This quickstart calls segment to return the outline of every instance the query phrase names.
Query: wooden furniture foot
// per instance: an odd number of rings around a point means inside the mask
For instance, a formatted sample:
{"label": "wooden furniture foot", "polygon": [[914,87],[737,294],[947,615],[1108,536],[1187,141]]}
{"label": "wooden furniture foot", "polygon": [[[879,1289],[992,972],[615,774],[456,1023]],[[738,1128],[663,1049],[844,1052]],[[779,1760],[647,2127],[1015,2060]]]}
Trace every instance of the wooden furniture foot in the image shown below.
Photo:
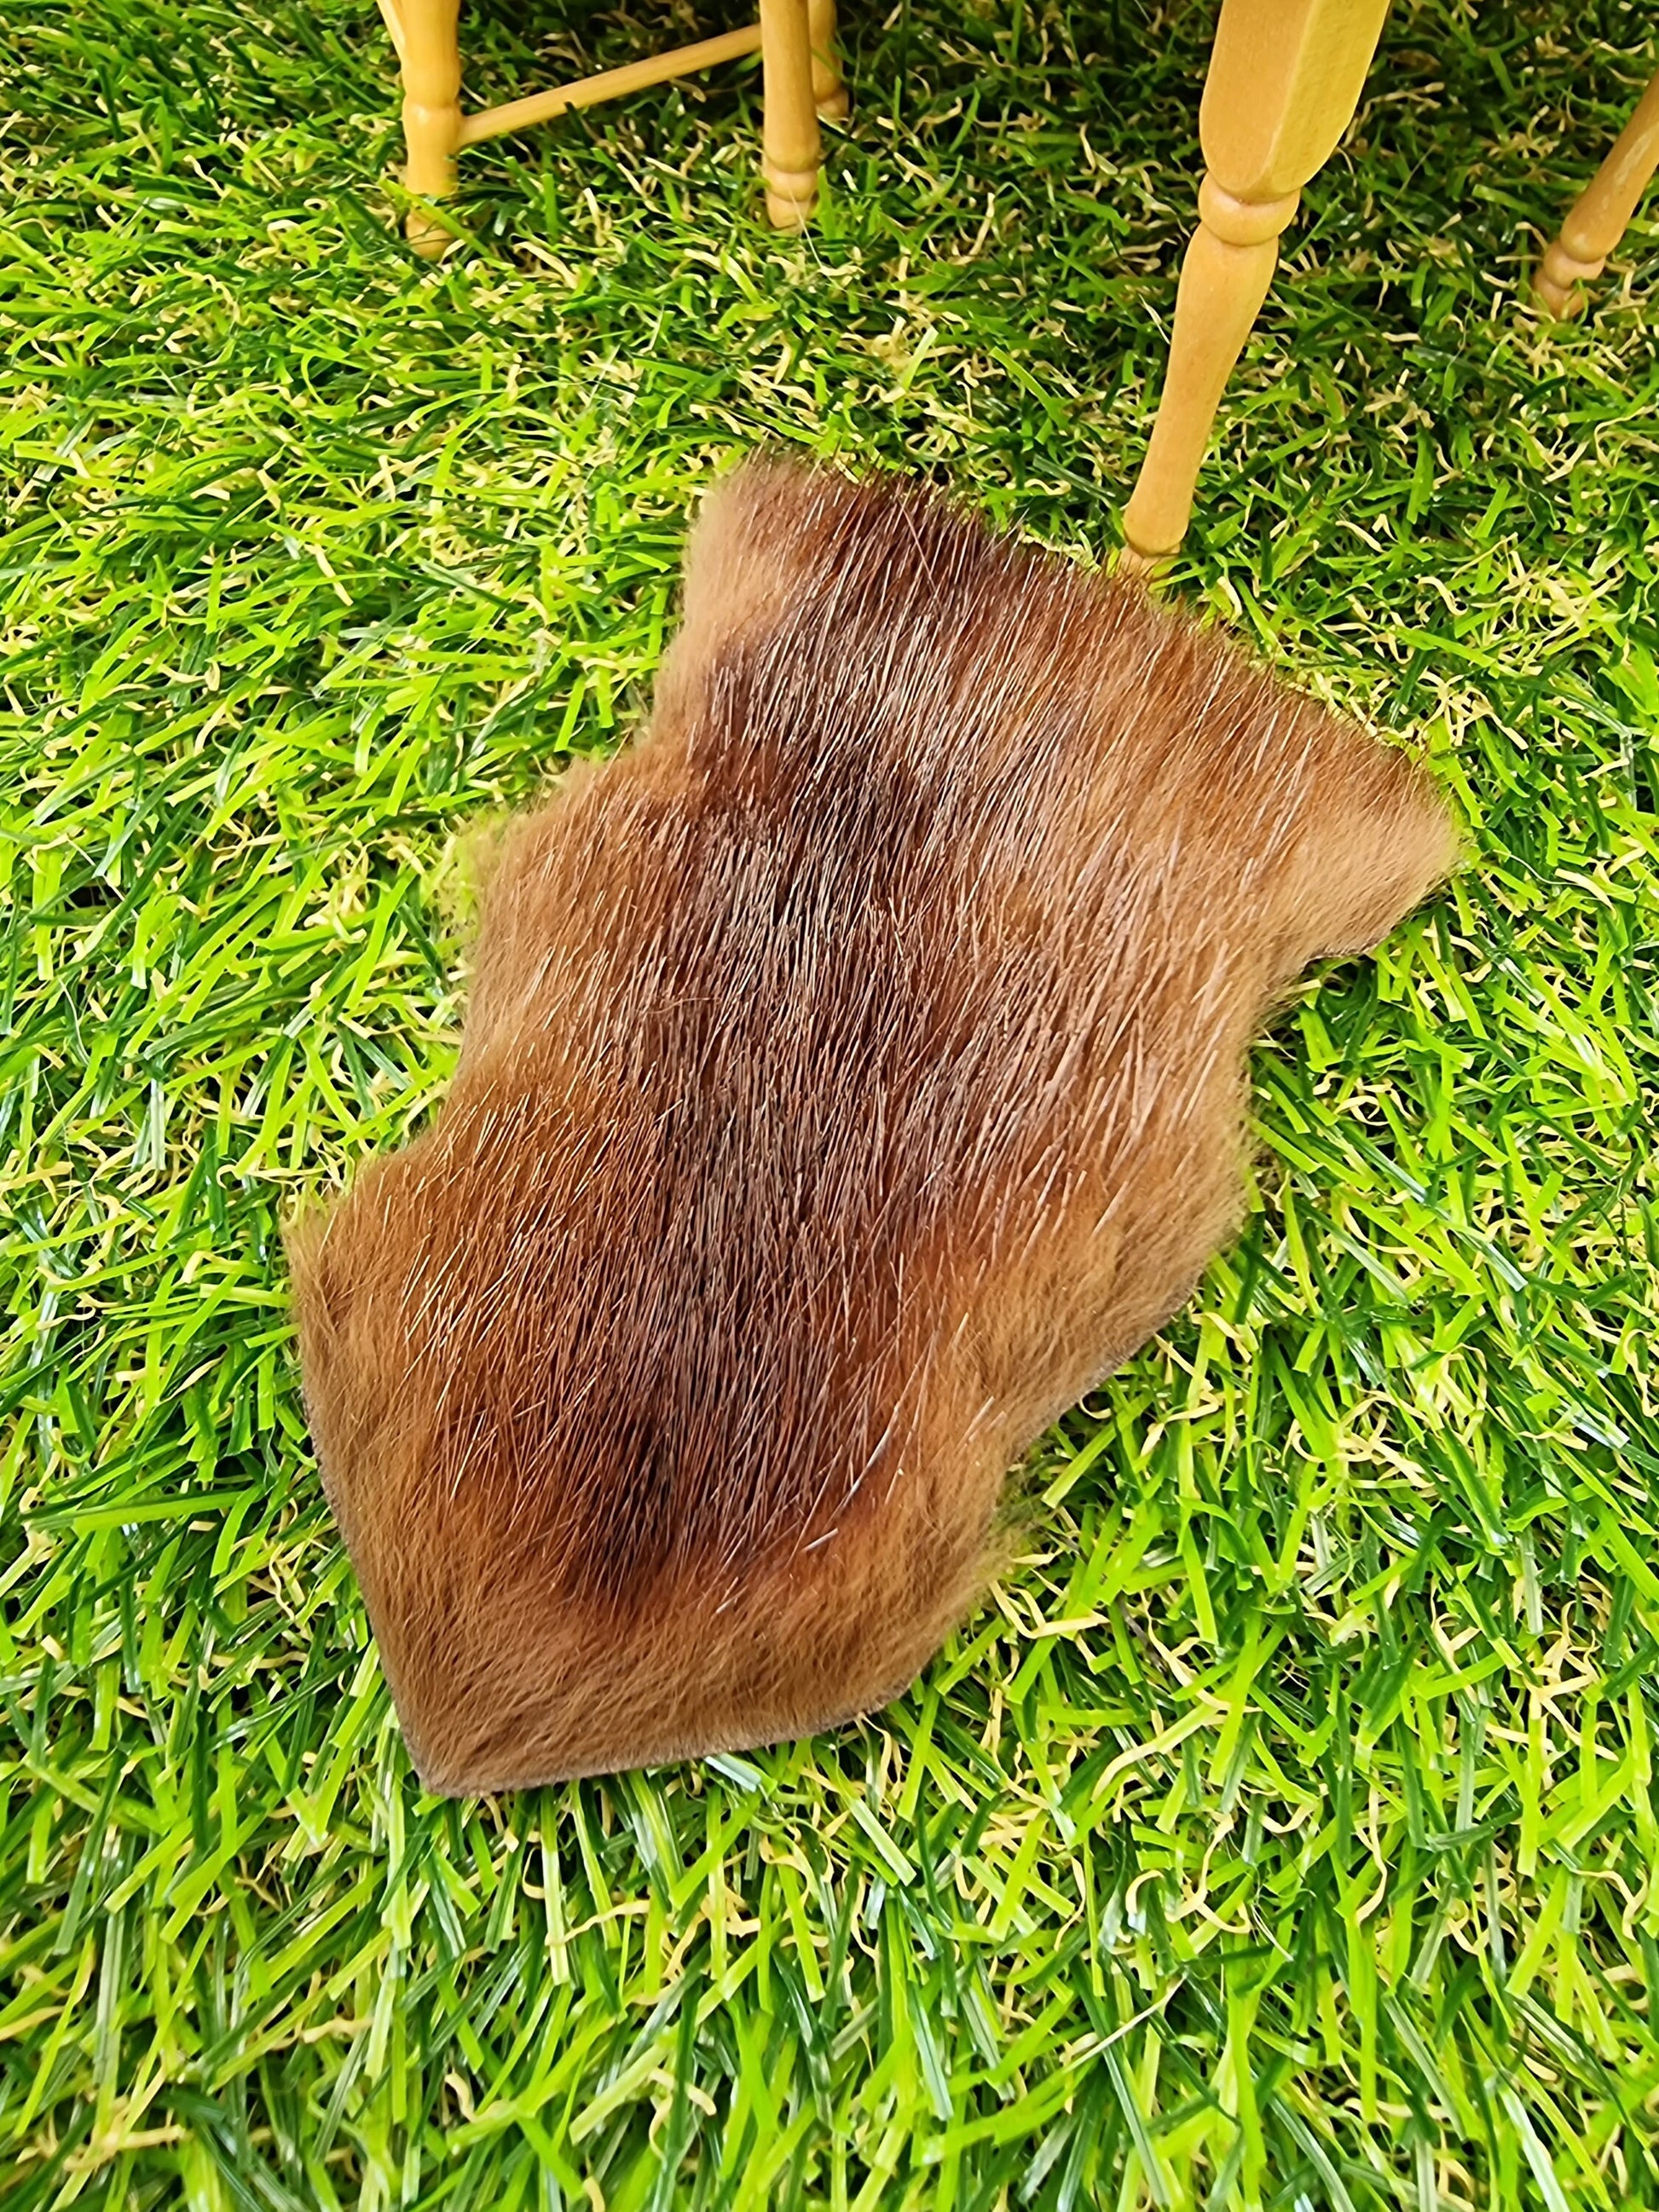
{"label": "wooden furniture foot", "polygon": [[1621,237],[1645,189],[1659,166],[1659,76],[1655,77],[1595,178],[1574,205],[1546,253],[1534,282],[1535,298],[1547,311],[1564,319],[1577,313],[1584,302],[1580,283],[1597,276]]}
{"label": "wooden furniture foot", "polygon": [[808,14],[814,105],[819,118],[837,122],[845,118],[848,112],[848,98],[840,72],[836,44],[836,15],[835,0],[809,0]]}
{"label": "wooden furniture foot", "polygon": [[779,228],[799,228],[809,221],[817,200],[820,148],[807,0],[759,0],[763,79],[763,173],[768,215]]}
{"label": "wooden furniture foot", "polygon": [[[380,0],[380,9],[400,59],[404,94],[402,112],[407,155],[404,180],[408,191],[428,201],[451,197],[455,189],[455,156],[462,129],[459,96],[461,75],[457,30],[458,0]],[[416,209],[407,217],[406,234],[415,250],[433,258],[450,242],[451,233],[428,214]]]}
{"label": "wooden furniture foot", "polygon": [[1200,109],[1200,139],[1207,171],[1199,191],[1199,222],[1182,264],[1168,369],[1149,447],[1123,519],[1126,543],[1144,566],[1172,554],[1187,529],[1198,471],[1223,391],[1265,297],[1276,264],[1278,236],[1297,210],[1301,188],[1328,159],[1355,112],[1389,0],[1224,0]]}

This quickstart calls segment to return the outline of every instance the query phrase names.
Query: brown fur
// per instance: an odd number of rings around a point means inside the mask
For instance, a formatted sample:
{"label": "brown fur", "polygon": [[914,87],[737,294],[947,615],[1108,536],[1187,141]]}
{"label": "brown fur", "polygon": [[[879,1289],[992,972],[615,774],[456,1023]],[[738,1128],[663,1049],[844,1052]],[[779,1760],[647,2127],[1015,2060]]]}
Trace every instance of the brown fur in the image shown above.
{"label": "brown fur", "polygon": [[1444,873],[1454,855],[1448,818],[1422,772],[1146,598],[1000,538],[919,490],[750,462],[708,501],[688,555],[685,614],[645,734],[609,765],[580,768],[501,838],[486,886],[462,1060],[438,1124],[290,1237],[308,1407],[327,1487],[357,1568],[416,1764],[434,1790],[493,1790],[784,1738],[879,1705],[910,1680],[977,1590],[1003,1474],[1047,1424],[1164,1322],[1233,1224],[1240,1197],[1247,1047],[1269,1006],[1312,957],[1369,947]]}

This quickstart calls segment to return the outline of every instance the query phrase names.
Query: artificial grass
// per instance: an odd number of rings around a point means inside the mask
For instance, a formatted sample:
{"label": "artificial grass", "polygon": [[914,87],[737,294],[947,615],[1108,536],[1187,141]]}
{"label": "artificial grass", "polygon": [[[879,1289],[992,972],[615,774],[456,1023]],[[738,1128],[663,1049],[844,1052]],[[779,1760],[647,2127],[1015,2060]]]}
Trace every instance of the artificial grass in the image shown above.
{"label": "artificial grass", "polygon": [[[434,270],[389,228],[396,98],[387,46],[367,7],[23,3],[8,11],[6,313],[4,1285],[17,1320],[4,1378],[0,2199],[29,2207],[1132,2207],[1616,2206],[1659,2203],[1659,1613],[1656,1193],[1656,229],[1650,209],[1570,331],[1520,307],[1526,271],[1659,58],[1641,8],[1401,6],[1349,145],[1316,185],[1226,411],[1176,583],[1330,696],[1425,738],[1469,820],[1475,866],[1382,953],[1305,996],[1258,1056],[1261,1159],[1249,1229],[1176,1324],[1036,1455],[1025,1556],[913,1692],[874,1723],[774,1752],[477,1804],[422,1800],[397,1735],[355,1585],[321,1502],[296,1394],[277,1233],[284,1209],[428,1110],[452,1054],[463,930],[452,837],[626,725],[660,647],[688,505],[732,449],[764,435],[929,471],[1050,541],[1101,557],[1146,431],[1192,193],[1207,8],[848,11],[854,111],[817,230],[781,240],[757,219],[754,72],[739,68],[467,156],[461,247]],[[494,5],[469,10],[474,96],[498,96],[732,18],[590,18]]]}

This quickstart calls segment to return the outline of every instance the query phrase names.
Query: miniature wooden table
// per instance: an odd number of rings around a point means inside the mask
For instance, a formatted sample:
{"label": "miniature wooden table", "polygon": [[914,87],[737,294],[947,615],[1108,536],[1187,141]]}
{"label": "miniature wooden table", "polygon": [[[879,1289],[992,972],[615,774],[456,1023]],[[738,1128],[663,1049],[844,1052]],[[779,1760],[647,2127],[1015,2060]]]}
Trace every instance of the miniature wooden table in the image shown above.
{"label": "miniature wooden table", "polygon": [[[798,228],[808,220],[816,202],[820,158],[818,118],[844,117],[848,105],[835,58],[835,0],[759,0],[759,21],[737,30],[498,106],[464,114],[460,104],[461,67],[458,31],[459,0],[378,0],[401,64],[407,189],[429,204],[455,191],[455,155],[465,148],[547,119],[573,107],[593,105],[758,51],[763,61],[763,170],[769,216],[779,228]],[[452,234],[428,210],[416,208],[408,220],[408,236],[418,252],[440,254]]]}
{"label": "miniature wooden table", "polygon": [[[1206,172],[1198,191],[1198,222],[1181,273],[1169,365],[1146,456],[1124,515],[1125,561],[1145,568],[1165,559],[1182,540],[1200,466],[1224,388],[1264,300],[1276,266],[1279,236],[1297,210],[1301,190],[1329,156],[1354,114],[1385,15],[1389,0],[1223,0],[1200,113]],[[379,0],[402,64],[408,188],[422,203],[409,216],[409,236],[419,251],[436,255],[450,237],[431,204],[454,191],[457,152],[493,137],[758,50],[763,61],[763,172],[769,216],[780,228],[800,227],[815,207],[820,155],[818,118],[844,116],[848,104],[835,54],[835,0],[759,0],[759,21],[725,34],[485,110],[462,112],[457,0]],[[1558,315],[1574,311],[1580,282],[1600,272],[1659,162],[1659,77],[1545,255],[1534,287],[1539,302]]]}
{"label": "miniature wooden table", "polygon": [[[1122,520],[1129,565],[1155,565],[1178,547],[1188,526],[1197,474],[1224,388],[1261,306],[1276,267],[1278,236],[1297,210],[1301,189],[1330,155],[1354,113],[1387,10],[1388,0],[1224,0],[1200,107],[1200,138],[1206,171],[1197,194],[1200,222],[1182,263],[1168,369],[1147,453]],[[1579,302],[1577,283],[1600,272],[1659,162],[1659,78],[1655,79],[1601,170],[1571,210],[1535,280],[1539,302],[1556,314],[1571,313]]]}

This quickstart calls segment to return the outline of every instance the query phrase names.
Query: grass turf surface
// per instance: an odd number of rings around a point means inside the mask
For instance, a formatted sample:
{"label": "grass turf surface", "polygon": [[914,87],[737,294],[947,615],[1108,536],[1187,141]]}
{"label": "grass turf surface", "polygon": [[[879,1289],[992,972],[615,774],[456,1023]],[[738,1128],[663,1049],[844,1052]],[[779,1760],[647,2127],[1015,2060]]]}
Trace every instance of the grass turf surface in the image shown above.
{"label": "grass turf surface", "polygon": [[[1226,411],[1178,582],[1330,696],[1426,737],[1468,817],[1479,865],[1386,950],[1300,1001],[1258,1057],[1261,1164],[1249,1231],[1176,1325],[1035,1455],[1026,1556],[909,1696],[872,1724],[754,1757],[459,1807],[419,1796],[306,1444],[283,1306],[283,1211],[428,1112],[453,1054],[462,929],[452,836],[626,725],[664,637],[688,503],[732,449],[766,434],[930,471],[1053,543],[1102,556],[1146,430],[1192,194],[1207,9],[850,9],[851,126],[830,143],[824,220],[798,242],[757,222],[754,73],[738,69],[467,156],[462,247],[434,270],[387,231],[395,96],[386,42],[363,6],[21,5],[7,15],[6,392],[4,1291],[21,1319],[4,1376],[0,2195],[7,2205],[544,2207],[1610,2206],[1659,2203],[1659,1545],[1654,1400],[1656,950],[1655,220],[1640,217],[1577,329],[1516,311],[1526,270],[1656,62],[1644,9],[1401,6],[1354,136],[1316,185]],[[668,27],[489,5],[470,11],[473,97],[628,58]]]}

